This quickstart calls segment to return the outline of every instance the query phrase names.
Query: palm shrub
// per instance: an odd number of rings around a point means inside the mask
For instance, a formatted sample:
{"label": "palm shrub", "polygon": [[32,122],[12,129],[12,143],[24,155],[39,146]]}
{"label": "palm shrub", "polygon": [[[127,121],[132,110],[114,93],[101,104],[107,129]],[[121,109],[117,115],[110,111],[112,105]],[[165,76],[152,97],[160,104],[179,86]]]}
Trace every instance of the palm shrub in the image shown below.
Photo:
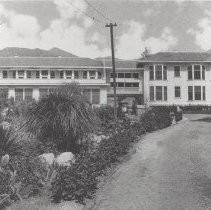
{"label": "palm shrub", "polygon": [[26,120],[23,127],[27,129],[31,133],[35,135],[38,139],[47,141],[51,141],[55,143],[59,151],[63,152],[66,151],[70,151],[76,154],[79,150],[79,144],[82,144],[85,136],[90,133],[94,131],[99,123],[98,119],[95,113],[90,105],[82,94],[82,88],[74,82],[73,83],[60,86],[50,93],[48,96],[41,99],[37,102],[29,109]]}

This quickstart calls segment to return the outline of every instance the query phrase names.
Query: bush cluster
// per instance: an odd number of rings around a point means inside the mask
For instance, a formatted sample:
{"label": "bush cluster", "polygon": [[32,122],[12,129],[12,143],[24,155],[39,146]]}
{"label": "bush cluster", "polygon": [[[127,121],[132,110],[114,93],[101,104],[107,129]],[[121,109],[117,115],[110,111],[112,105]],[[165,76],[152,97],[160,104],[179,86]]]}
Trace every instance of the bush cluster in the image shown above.
{"label": "bush cluster", "polygon": [[[139,136],[146,132],[150,132],[155,130],[164,128],[170,126],[172,122],[172,118],[170,115],[171,109],[167,108],[160,108],[157,107],[142,116],[139,122],[131,122],[125,119],[119,122],[110,138],[102,140],[99,145],[97,149],[89,153],[81,154],[77,157],[75,163],[71,167],[67,168],[60,168],[57,175],[56,179],[52,186],[52,190],[53,198],[54,202],[59,202],[63,199],[64,200],[74,200],[79,203],[84,204],[86,199],[91,199],[96,191],[98,182],[99,180],[99,176],[104,175],[107,169],[108,169],[115,163],[119,162],[120,158],[126,154],[130,148],[133,142],[137,140],[137,135]],[[100,113],[103,118],[109,118],[104,107],[104,109]],[[109,123],[109,120],[106,122]]]}
{"label": "bush cluster", "polygon": [[99,176],[104,175],[106,169],[110,168],[112,164],[118,162],[120,157],[121,157],[127,153],[132,143],[135,139],[135,135],[131,135],[130,129],[129,131],[116,134],[111,137],[100,142],[98,149],[90,153],[80,154],[77,158],[75,163],[71,167],[67,168],[60,168],[56,179],[52,185],[53,200],[56,202],[63,200],[74,200],[79,203],[84,204],[86,199],[92,199],[97,188],[98,180]]}

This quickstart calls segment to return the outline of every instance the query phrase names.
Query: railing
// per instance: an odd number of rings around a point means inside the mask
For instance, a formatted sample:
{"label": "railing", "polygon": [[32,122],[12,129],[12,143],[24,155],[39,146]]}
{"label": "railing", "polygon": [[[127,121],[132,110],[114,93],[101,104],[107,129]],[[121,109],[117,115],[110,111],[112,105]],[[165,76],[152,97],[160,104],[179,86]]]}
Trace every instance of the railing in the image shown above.
{"label": "railing", "polygon": [[56,85],[65,83],[76,82],[80,84],[86,84],[95,85],[108,84],[107,82],[106,84],[106,79],[13,79],[9,78],[7,79],[0,79],[0,85],[50,85]]}

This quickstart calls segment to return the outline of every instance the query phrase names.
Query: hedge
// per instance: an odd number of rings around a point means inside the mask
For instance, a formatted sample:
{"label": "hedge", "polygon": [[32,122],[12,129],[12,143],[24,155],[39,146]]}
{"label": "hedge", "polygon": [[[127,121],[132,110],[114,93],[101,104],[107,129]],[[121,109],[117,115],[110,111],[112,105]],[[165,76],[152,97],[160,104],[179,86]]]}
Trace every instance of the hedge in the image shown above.
{"label": "hedge", "polygon": [[[85,204],[86,199],[92,199],[96,191],[100,176],[105,175],[106,171],[115,163],[119,162],[121,158],[127,153],[135,141],[138,140],[137,136],[140,136],[146,132],[151,132],[157,129],[161,129],[170,126],[172,122],[172,118],[170,115],[170,109],[153,108],[149,113],[145,114],[141,117],[139,122],[131,122],[126,119],[120,122],[116,128],[114,133],[110,138],[102,140],[96,150],[89,153],[84,153],[77,156],[75,163],[68,168],[59,168],[57,176],[55,180],[52,185],[52,197],[54,202],[59,202],[62,200],[74,200],[79,203]],[[103,116],[106,116],[104,112]]]}

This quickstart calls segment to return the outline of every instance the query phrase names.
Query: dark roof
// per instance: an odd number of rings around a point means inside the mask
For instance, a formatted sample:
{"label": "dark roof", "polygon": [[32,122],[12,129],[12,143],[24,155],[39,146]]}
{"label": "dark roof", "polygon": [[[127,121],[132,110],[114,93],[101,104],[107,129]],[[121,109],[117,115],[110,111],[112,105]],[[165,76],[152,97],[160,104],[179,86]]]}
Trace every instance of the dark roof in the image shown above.
{"label": "dark roof", "polygon": [[[116,58],[115,61],[115,67],[121,69],[119,68],[127,69],[125,68],[129,69],[132,69],[137,68],[137,62],[139,61],[135,60],[123,60]],[[112,67],[112,59],[109,57],[105,57],[107,58],[96,58],[96,60],[101,61],[103,66],[108,67]]]}
{"label": "dark roof", "polygon": [[211,62],[211,53],[205,52],[158,52],[160,53],[152,54],[147,55],[147,57],[143,58],[140,59],[140,62],[187,62],[191,61],[198,62]]}
{"label": "dark roof", "polygon": [[19,66],[26,66],[33,67],[44,66],[49,67],[47,66],[54,67],[102,67],[102,63],[99,61],[88,58],[72,57],[0,57],[0,65],[1,67],[6,66],[10,67],[10,66],[14,67]]}

